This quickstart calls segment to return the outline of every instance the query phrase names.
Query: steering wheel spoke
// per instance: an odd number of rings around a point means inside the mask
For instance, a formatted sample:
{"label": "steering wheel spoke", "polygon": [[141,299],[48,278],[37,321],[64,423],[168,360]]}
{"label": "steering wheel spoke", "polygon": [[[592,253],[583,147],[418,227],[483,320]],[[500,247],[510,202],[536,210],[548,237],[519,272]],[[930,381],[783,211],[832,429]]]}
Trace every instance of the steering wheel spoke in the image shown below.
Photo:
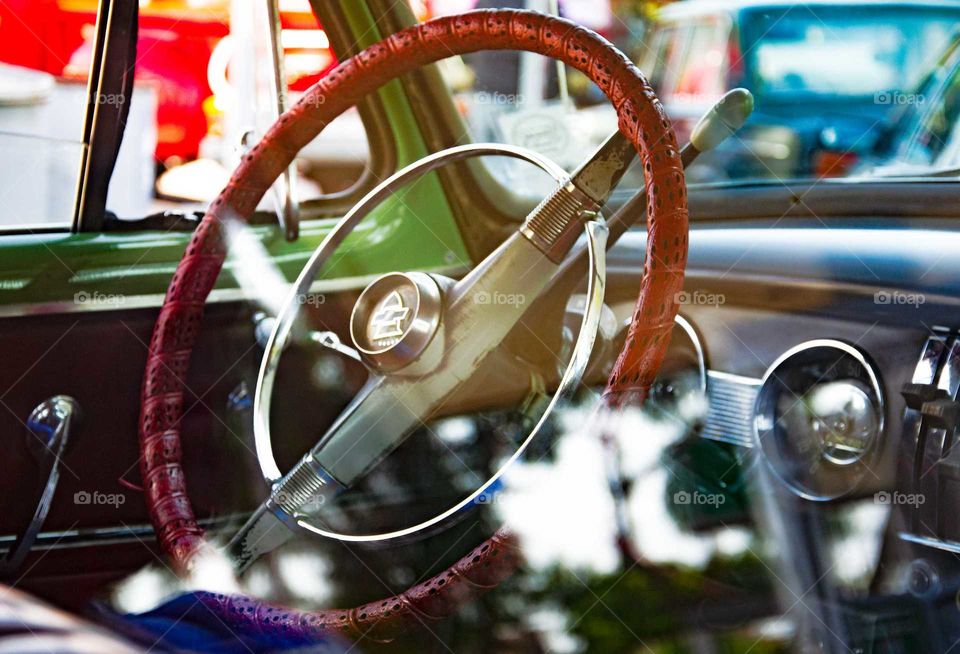
{"label": "steering wheel spoke", "polygon": [[[469,503],[471,496],[440,515],[409,528],[379,534],[345,535],[328,523],[337,511],[330,511],[334,499],[354,485],[403,442],[412,430],[423,425],[481,366],[481,362],[492,353],[523,310],[514,306],[510,312],[497,313],[498,319],[492,325],[489,314],[481,330],[485,338],[474,338],[480,325],[469,325],[469,317],[498,305],[469,298],[477,287],[485,289],[483,274],[471,284],[464,284],[459,295],[452,291],[446,319],[460,328],[458,339],[440,339],[435,347],[443,348],[439,364],[426,375],[373,375],[316,445],[290,472],[275,480],[269,498],[239,532],[228,548],[241,569],[291,536],[282,532],[300,527],[342,540],[373,541],[410,535],[448,518]],[[511,458],[485,483],[478,486],[474,496],[486,490],[521,453],[536,435],[560,398],[572,396],[589,362],[602,311],[605,282],[606,227],[599,220],[587,223],[586,234],[590,263],[587,301],[578,338],[557,390],[542,417]],[[512,289],[525,289],[522,282],[513,281]]]}
{"label": "steering wheel spoke", "polygon": [[[270,499],[243,531],[258,532],[270,513],[291,528],[310,518],[307,503],[322,510],[326,498],[356,484],[474,376],[557,274],[561,262],[585,229],[591,267],[592,305],[583,317],[593,324],[578,341],[569,370],[578,371],[568,382],[575,385],[588,361],[603,296],[606,229],[597,213],[633,159],[633,145],[617,131],[569,178],[553,167],[541,165],[558,180],[558,188],[528,216],[521,227],[459,281],[418,273],[389,273],[372,282],[359,297],[350,319],[350,333],[357,350],[350,350],[334,333],[315,333],[310,338],[335,351],[348,350],[375,373],[354,400],[291,472],[281,476],[274,460],[269,435],[269,410],[273,379],[283,347],[297,320],[298,303],[294,302],[344,237],[388,192],[437,167],[440,162],[459,159],[472,149],[458,147],[402,170],[377,187],[339,223],[306,266],[276,322],[267,347],[255,400],[257,451],[265,477],[274,484]],[[251,548],[239,547],[241,561],[248,561]],[[337,532],[324,524],[316,530],[337,537]],[[369,536],[372,541],[392,536],[394,532]],[[523,151],[512,150],[510,156],[524,155]],[[238,542],[247,542],[247,535],[241,534]],[[485,153],[492,146],[479,146]]]}

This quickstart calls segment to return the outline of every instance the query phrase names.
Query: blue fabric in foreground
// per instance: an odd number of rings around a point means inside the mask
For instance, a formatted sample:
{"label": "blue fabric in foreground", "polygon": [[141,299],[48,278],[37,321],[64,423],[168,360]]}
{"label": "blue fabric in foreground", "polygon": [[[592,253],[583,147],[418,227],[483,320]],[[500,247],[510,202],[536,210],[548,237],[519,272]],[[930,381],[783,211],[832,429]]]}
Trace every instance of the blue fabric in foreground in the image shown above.
{"label": "blue fabric in foreground", "polygon": [[100,621],[121,632],[128,638],[149,648],[151,652],[179,652],[219,654],[282,653],[340,654],[345,652],[358,653],[356,646],[339,638],[331,636],[321,641],[259,633],[238,633],[213,614],[199,599],[202,593],[190,593],[181,594],[150,611],[138,614],[116,614],[103,607],[98,607]]}

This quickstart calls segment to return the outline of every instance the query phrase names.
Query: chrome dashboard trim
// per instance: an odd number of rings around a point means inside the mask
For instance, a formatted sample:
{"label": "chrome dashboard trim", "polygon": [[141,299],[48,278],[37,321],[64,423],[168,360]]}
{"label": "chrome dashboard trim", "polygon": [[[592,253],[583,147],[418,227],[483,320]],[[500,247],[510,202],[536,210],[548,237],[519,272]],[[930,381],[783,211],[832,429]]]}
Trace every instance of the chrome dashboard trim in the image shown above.
{"label": "chrome dashboard trim", "polygon": [[[933,491],[935,503],[939,498],[939,482],[932,488],[925,486],[921,473],[927,466],[934,467],[942,455],[932,445],[928,448],[927,443],[946,436],[944,430],[931,427],[925,428],[922,412],[908,405],[904,409],[902,417],[902,443],[900,451],[902,462],[898,471],[906,491],[925,495]],[[939,389],[949,393],[956,384],[956,340],[947,332],[941,333],[931,332],[925,341],[911,379],[911,384],[934,385]],[[898,531],[898,537],[902,540],[954,553],[960,553],[960,544],[933,536],[923,536],[916,533],[922,529],[933,532],[924,522],[919,506],[907,514],[905,528]],[[935,526],[939,528],[939,518]]]}
{"label": "chrome dashboard trim", "polygon": [[937,387],[947,393],[951,398],[955,398],[960,390],[960,339],[953,339],[948,346],[937,381]]}
{"label": "chrome dashboard trim", "polygon": [[754,406],[762,380],[720,371],[708,370],[707,375],[707,387],[708,409],[707,417],[701,432],[702,437],[751,449],[754,445],[753,431],[754,427]]}
{"label": "chrome dashboard trim", "polygon": [[901,540],[931,547],[944,551],[956,554],[960,554],[960,543],[956,543],[939,539],[939,538],[919,536],[906,532],[902,531],[897,534]]}
{"label": "chrome dashboard trim", "polygon": [[704,347],[698,334],[690,321],[678,313],[675,317],[675,322],[687,335],[693,345],[697,359],[700,378],[701,391],[707,393],[707,373]]}
{"label": "chrome dashboard trim", "polygon": [[927,339],[922,350],[920,358],[917,363],[912,377],[910,382],[921,384],[932,384],[936,378],[942,356],[946,351],[948,338],[948,334],[931,334]]}
{"label": "chrome dashboard trim", "polygon": [[[701,437],[742,447],[753,448],[753,428],[754,406],[757,392],[762,380],[707,368],[705,350],[702,340],[690,320],[678,313],[675,318],[676,327],[682,329],[692,343],[698,364],[701,389],[708,401],[708,412],[700,433]],[[626,325],[631,321],[627,318]]]}
{"label": "chrome dashboard trim", "polygon": [[[143,543],[144,539],[152,541],[155,536],[155,530],[151,524],[123,524],[106,527],[84,528],[45,531],[38,533],[32,551],[57,550],[134,543]],[[238,524],[242,524],[252,514],[248,513],[236,513],[197,521],[204,529],[214,531]],[[7,552],[17,538],[15,534],[0,535],[0,554]]]}
{"label": "chrome dashboard trim", "polygon": [[748,386],[758,386],[762,383],[762,379],[745,376],[727,372],[714,370],[709,370],[707,374],[711,377],[721,379],[735,383]]}
{"label": "chrome dashboard trim", "polygon": [[886,411],[887,405],[880,374],[874,365],[860,349],[843,341],[827,338],[821,338],[803,342],[790,348],[777,357],[766,370],[762,378],[754,409],[753,432],[755,446],[772,474],[799,497],[810,501],[821,502],[837,498],[824,495],[819,495],[799,485],[795,481],[784,476],[766,454],[763,447],[763,438],[773,432],[773,428],[766,429],[762,426],[763,414],[762,404],[765,398],[764,389],[779,367],[798,355],[809,350],[819,348],[828,348],[838,350],[851,357],[861,366],[866,373],[870,388],[877,400],[877,436],[855,463],[863,466],[867,460],[875,460],[880,451],[886,425]]}
{"label": "chrome dashboard trim", "polygon": [[[109,312],[153,308],[160,309],[165,298],[164,294],[127,295],[103,293],[108,297],[113,297],[116,301],[94,302],[62,301],[0,305],[0,318],[53,315],[65,315],[82,313]],[[316,281],[309,289],[309,294],[341,292],[355,290],[361,290],[382,274],[374,274]],[[206,303],[223,304],[249,301],[256,299],[241,288],[213,289]],[[426,272],[453,277],[458,277],[467,271],[462,265],[427,268]],[[90,292],[83,289],[77,289],[77,294]]]}

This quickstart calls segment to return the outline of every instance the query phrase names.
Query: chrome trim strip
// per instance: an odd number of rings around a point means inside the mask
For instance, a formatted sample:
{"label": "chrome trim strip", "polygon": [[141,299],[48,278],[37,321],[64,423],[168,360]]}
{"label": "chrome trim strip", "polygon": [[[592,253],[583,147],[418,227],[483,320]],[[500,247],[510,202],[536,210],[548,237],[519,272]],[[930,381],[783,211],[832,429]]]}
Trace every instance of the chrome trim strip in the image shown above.
{"label": "chrome trim strip", "polygon": [[[94,302],[62,301],[0,305],[0,318],[119,311],[161,307],[165,298],[165,294],[123,295],[119,293],[113,295],[117,301]],[[310,286],[308,293],[331,293],[362,289],[381,275],[377,274],[318,280]],[[213,289],[207,300],[207,304],[221,304],[254,300],[242,287],[229,289]],[[467,271],[465,267],[458,265],[427,269],[426,272],[453,277],[458,277]],[[88,292],[78,288],[77,293]]]}
{"label": "chrome trim strip", "polygon": [[955,543],[946,541],[936,538],[913,535],[906,532],[900,532],[898,535],[900,539],[906,541],[931,547],[956,554],[960,554],[960,543]]}
{"label": "chrome trim strip", "polygon": [[707,417],[700,435],[707,439],[728,443],[742,447],[750,448],[754,446],[753,430],[754,418],[754,408],[759,390],[761,380],[725,372],[710,370],[706,372],[708,380],[707,387],[708,409]]}
{"label": "chrome trim strip", "polygon": [[956,398],[960,388],[960,339],[955,338],[950,341],[937,381],[937,388],[944,391],[952,398]]}
{"label": "chrome trim strip", "polygon": [[707,373],[708,377],[728,381],[732,383],[740,384],[746,386],[752,386],[759,387],[762,383],[761,379],[744,376],[732,373],[714,370],[709,370]]}
{"label": "chrome trim strip", "polygon": [[700,380],[701,391],[706,393],[707,389],[707,374],[704,348],[699,336],[691,322],[678,313],[675,317],[675,324],[685,332],[692,343],[697,357]]}
{"label": "chrome trim strip", "polygon": [[[676,326],[683,330],[693,345],[698,363],[701,387],[708,400],[708,413],[700,433],[701,437],[746,448],[753,448],[753,433],[754,406],[758,390],[762,382],[758,379],[721,371],[706,369],[705,349],[699,335],[689,320],[678,313],[675,319]],[[625,324],[629,325],[629,318]]]}
{"label": "chrome trim strip", "polygon": [[924,384],[933,384],[940,366],[941,358],[947,347],[947,340],[948,336],[945,334],[933,334],[927,338],[925,343],[911,380],[913,383]]}
{"label": "chrome trim strip", "polygon": [[[37,536],[31,551],[71,549],[129,543],[141,543],[145,539],[153,540],[155,533],[152,524],[135,524],[104,527],[48,531],[40,532]],[[244,521],[250,517],[251,513],[238,513],[197,521],[204,529],[215,531]],[[17,538],[15,534],[0,535],[0,553],[6,553]]]}

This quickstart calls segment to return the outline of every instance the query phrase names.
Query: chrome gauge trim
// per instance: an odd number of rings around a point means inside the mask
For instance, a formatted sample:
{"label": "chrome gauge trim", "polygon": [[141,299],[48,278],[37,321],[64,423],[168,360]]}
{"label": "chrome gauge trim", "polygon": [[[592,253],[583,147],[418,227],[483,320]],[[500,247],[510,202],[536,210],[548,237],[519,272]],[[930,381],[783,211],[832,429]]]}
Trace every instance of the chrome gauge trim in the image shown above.
{"label": "chrome gauge trim", "polygon": [[[874,365],[861,350],[845,342],[833,339],[814,339],[794,346],[779,356],[767,369],[762,377],[754,408],[753,428],[754,446],[774,476],[792,492],[803,499],[820,502],[836,499],[849,493],[874,461],[879,453],[886,423],[886,402],[880,376]],[[775,375],[784,364],[804,353],[819,348],[834,349],[851,358],[865,371],[867,384],[876,399],[876,433],[861,456],[855,460],[838,465],[825,456],[825,460],[842,473],[856,478],[845,491],[837,493],[819,493],[785,476],[770,458],[764,446],[765,439],[774,437],[777,421],[770,413],[771,379],[776,383],[784,383]],[[830,365],[835,366],[839,361]]]}
{"label": "chrome gauge trim", "polygon": [[[761,385],[766,383],[778,367],[787,360],[802,352],[820,347],[826,347],[840,350],[851,356],[865,368],[875,391],[880,391],[880,378],[873,365],[866,358],[865,354],[855,347],[845,342],[834,339],[814,339],[794,346],[779,356],[767,369],[761,379]],[[882,393],[879,399],[883,400]]]}
{"label": "chrome gauge trim", "polygon": [[707,371],[705,357],[705,351],[701,340],[697,332],[690,321],[678,313],[675,317],[675,324],[681,328],[686,334],[692,343],[697,359],[701,390],[702,392],[707,393]]}

